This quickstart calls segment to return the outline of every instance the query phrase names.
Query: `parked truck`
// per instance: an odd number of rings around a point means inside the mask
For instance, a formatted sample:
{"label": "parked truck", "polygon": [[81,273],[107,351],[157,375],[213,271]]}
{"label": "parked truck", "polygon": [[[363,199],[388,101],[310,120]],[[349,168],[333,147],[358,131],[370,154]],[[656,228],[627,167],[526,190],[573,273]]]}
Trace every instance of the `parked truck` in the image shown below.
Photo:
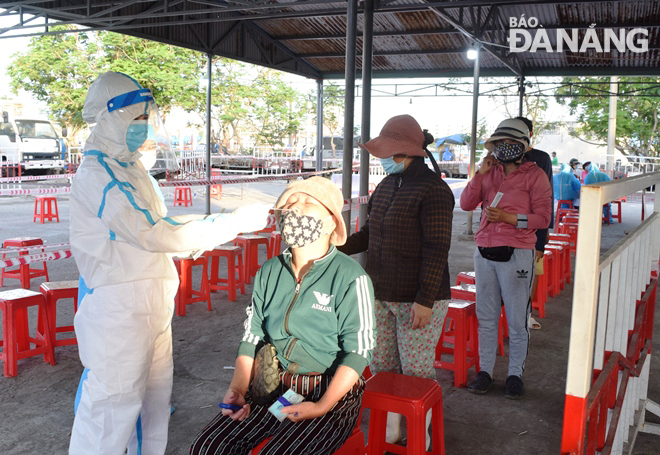
{"label": "parked truck", "polygon": [[[50,121],[46,120],[25,118],[10,118],[8,111],[3,111],[0,123],[0,156],[4,175],[8,170],[7,164],[11,164],[15,167],[20,166],[21,173],[30,174],[54,174],[64,172],[66,163],[62,155],[62,142]],[[62,136],[66,138],[66,128],[62,128]]]}

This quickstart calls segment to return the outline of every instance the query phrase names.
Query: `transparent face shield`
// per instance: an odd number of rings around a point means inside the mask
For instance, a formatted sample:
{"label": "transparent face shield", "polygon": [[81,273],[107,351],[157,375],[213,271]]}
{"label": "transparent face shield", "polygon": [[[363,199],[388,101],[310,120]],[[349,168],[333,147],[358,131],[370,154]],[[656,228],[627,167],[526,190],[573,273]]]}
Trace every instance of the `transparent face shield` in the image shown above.
{"label": "transparent face shield", "polygon": [[132,121],[127,130],[126,137],[127,148],[132,152],[139,153],[140,160],[146,169],[175,171],[179,169],[179,165],[163,123],[162,118],[156,105],[150,90],[146,89],[140,89],[120,95],[108,101],[107,105],[110,112],[140,103],[144,106],[144,110]]}
{"label": "transparent face shield", "polygon": [[169,136],[166,131],[157,107],[150,101],[147,111],[148,118],[145,123],[147,127],[145,140],[137,150],[140,155],[140,159],[146,169],[157,171],[177,171],[179,167],[178,161],[170,143]]}

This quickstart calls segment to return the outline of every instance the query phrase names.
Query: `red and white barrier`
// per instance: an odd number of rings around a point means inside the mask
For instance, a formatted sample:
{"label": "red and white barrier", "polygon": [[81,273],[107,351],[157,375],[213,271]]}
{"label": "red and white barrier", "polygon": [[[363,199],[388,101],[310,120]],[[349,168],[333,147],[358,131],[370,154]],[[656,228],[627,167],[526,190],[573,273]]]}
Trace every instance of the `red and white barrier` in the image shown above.
{"label": "red and white barrier", "polygon": [[644,422],[645,412],[660,413],[660,407],[647,397],[657,278],[657,270],[660,247],[660,204],[656,205],[654,213],[604,254],[600,256],[600,246],[603,204],[660,182],[660,172],[581,187],[575,276],[561,454],[605,453],[621,454],[625,444],[635,440],[637,431],[660,433],[660,425],[653,431],[653,424]]}
{"label": "red and white barrier", "polygon": [[10,196],[31,195],[54,194],[59,194],[70,193],[71,189],[69,186],[65,187],[37,188],[31,189],[0,189],[0,196]]}
{"label": "red and white barrier", "polygon": [[70,248],[70,243],[62,243],[47,245],[45,244],[32,246],[22,247],[8,247],[4,249],[0,249],[0,254],[5,255],[12,254],[23,254],[28,253],[31,251],[36,251],[43,252],[44,250],[65,249]]}
{"label": "red and white barrier", "polygon": [[0,183],[12,183],[28,181],[36,181],[58,179],[70,179],[74,176],[70,174],[55,174],[51,175],[44,175],[26,176],[26,175],[11,177],[0,177]]}
{"label": "red and white barrier", "polygon": [[72,254],[70,249],[64,249],[59,251],[55,251],[45,252],[8,258],[0,259],[0,269],[10,267],[30,264],[31,263],[49,261],[70,258]]}

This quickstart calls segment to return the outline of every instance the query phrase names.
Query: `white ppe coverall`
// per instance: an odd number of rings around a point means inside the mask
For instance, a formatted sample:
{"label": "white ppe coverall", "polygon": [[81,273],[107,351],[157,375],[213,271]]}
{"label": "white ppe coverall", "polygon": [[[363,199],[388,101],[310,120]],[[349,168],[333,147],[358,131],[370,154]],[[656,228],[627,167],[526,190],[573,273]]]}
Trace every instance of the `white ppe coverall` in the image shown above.
{"label": "white ppe coverall", "polygon": [[[173,373],[171,320],[179,280],[171,255],[207,249],[231,240],[239,233],[262,229],[266,223],[268,206],[261,204],[242,207],[228,215],[191,215],[167,217],[162,197],[140,159],[141,152],[128,150],[127,131],[133,120],[146,113],[156,115],[154,101],[144,101],[138,97],[132,105],[123,95],[146,93],[134,79],[120,73],[104,73],[90,85],[82,116],[87,122],[96,124],[84,147],[85,156],[74,178],[71,193],[71,248],[81,276],[81,286],[88,288],[74,320],[81,361],[86,369],[70,441],[69,454],[124,454],[127,447],[129,454],[163,454],[166,449]],[[113,100],[122,102],[121,108],[109,109]]]}

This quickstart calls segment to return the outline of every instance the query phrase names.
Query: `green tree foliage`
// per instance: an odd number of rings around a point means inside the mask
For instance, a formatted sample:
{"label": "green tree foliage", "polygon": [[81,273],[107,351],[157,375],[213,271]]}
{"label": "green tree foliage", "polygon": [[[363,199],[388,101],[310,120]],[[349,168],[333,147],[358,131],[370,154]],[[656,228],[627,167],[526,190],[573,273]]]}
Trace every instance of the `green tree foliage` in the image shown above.
{"label": "green tree foliage", "polygon": [[252,85],[261,96],[251,99],[249,119],[251,125],[256,131],[257,144],[262,143],[271,146],[284,145],[284,141],[299,131],[305,112],[306,101],[302,95],[295,90],[281,77],[281,73],[271,69],[262,67],[258,69],[258,74]]}
{"label": "green tree foliage", "polygon": [[[345,90],[343,86],[331,82],[323,86],[323,123],[324,129],[328,132],[331,139],[332,158],[335,158],[336,144],[335,138],[343,131],[344,112],[345,102]],[[308,93],[308,98],[314,101],[311,103],[313,112],[315,119],[317,114],[316,103],[316,92]]]}
{"label": "green tree foliage", "polygon": [[199,80],[205,73],[205,58],[201,53],[191,50],[121,34],[109,32],[99,33],[101,58],[99,64],[105,70],[121,72],[129,75],[138,81],[142,85],[151,89],[161,111],[166,114],[172,107],[177,106],[185,108],[193,105],[197,101],[204,96],[199,89]]}
{"label": "green tree foliage", "polygon": [[[658,111],[660,107],[660,77],[619,77],[622,96],[618,97],[616,119],[616,148],[624,154],[648,156],[658,156],[660,152]],[[572,114],[577,113],[580,126],[573,133],[588,140],[593,140],[603,143],[607,142],[608,130],[610,80],[606,77],[585,77],[581,78],[564,78],[562,87],[555,91],[558,103],[568,106]],[[570,94],[578,96],[574,97],[565,97]],[[630,94],[625,96],[624,91]]]}
{"label": "green tree foliage", "polygon": [[[206,119],[206,87],[199,83],[206,75],[206,57],[199,52],[111,32],[93,32],[43,36],[33,38],[27,50],[15,56],[8,70],[14,92],[23,89],[48,105],[51,119],[66,126],[73,135],[85,127],[81,114],[88,87],[97,75],[107,71],[116,71],[126,73],[151,90],[162,113],[166,114],[174,107],[200,114],[200,127]],[[212,89],[214,140],[228,147],[230,139],[234,138],[241,144],[240,131],[254,127],[258,144],[273,146],[284,143],[288,137],[298,132],[304,112],[302,96],[281,78],[283,73],[223,58],[215,58],[213,64]]]}
{"label": "green tree foliage", "polygon": [[[98,59],[90,57],[98,55],[98,46],[96,41],[91,39],[87,34],[75,33],[71,34],[51,35],[32,38],[27,52],[16,54],[12,64],[7,68],[7,73],[10,77],[12,90],[16,93],[22,89],[32,94],[36,99],[47,103],[52,119],[66,126],[72,135],[85,126],[82,116],[82,108],[89,84],[101,70]],[[65,28],[53,26],[53,30]]]}

